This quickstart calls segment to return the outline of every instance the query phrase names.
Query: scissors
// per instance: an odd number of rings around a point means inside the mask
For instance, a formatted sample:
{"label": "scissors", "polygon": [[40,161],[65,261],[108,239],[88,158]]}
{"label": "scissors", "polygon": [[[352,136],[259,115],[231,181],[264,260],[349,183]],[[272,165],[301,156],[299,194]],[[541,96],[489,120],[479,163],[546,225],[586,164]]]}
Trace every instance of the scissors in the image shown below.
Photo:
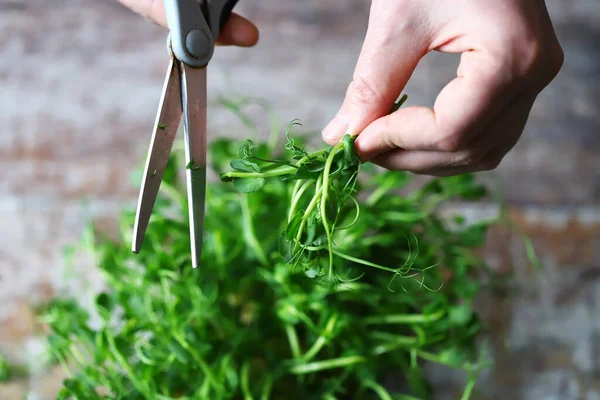
{"label": "scissors", "polygon": [[202,249],[206,186],[207,146],[207,66],[213,56],[216,39],[223,28],[238,0],[164,0],[169,30],[168,47],[171,57],[168,68],[147,158],[138,202],[134,227],[132,251],[139,254],[179,125],[183,115],[185,153],[187,166],[186,171],[186,178],[190,228],[192,266],[198,268]]}

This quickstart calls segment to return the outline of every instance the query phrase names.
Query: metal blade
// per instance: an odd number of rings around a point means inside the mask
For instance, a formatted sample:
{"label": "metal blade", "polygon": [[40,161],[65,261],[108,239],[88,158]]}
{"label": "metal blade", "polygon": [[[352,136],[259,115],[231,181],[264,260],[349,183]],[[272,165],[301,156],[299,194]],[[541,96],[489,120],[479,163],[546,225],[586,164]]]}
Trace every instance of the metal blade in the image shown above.
{"label": "metal blade", "polygon": [[206,68],[191,68],[184,63],[180,63],[182,80],[181,85],[182,89],[183,117],[185,132],[185,148],[188,167],[186,173],[191,241],[192,264],[195,269],[199,266],[202,248],[205,206],[206,184],[207,150],[207,83]]}
{"label": "metal blade", "polygon": [[160,104],[154,127],[150,146],[146,162],[138,203],[134,227],[132,249],[134,253],[139,253],[148,225],[168,160],[170,156],[177,131],[181,120],[182,110],[181,82],[178,62],[172,57],[168,68]]}

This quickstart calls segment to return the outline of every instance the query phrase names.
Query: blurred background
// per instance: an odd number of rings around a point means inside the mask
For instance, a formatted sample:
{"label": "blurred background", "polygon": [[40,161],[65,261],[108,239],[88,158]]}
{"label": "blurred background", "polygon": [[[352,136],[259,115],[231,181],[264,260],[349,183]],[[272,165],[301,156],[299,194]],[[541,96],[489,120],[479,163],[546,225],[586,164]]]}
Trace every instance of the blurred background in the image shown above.
{"label": "blurred background", "polygon": [[[0,353],[16,363],[27,363],[40,352],[40,335],[34,323],[34,307],[64,289],[64,246],[78,241],[91,218],[109,230],[123,207],[135,205],[138,188],[131,184],[130,172],[144,162],[167,64],[166,31],[127,10],[115,0],[0,0],[0,287]],[[532,237],[545,268],[537,277],[528,270],[520,238],[500,228],[491,233],[484,255],[498,269],[514,272],[520,289],[506,294],[481,297],[481,313],[490,326],[490,342],[495,366],[486,373],[479,387],[481,399],[515,399],[600,400],[600,2],[596,0],[547,0],[567,60],[557,79],[539,96],[522,140],[495,172],[481,175],[495,186],[502,185],[511,215]],[[256,49],[218,49],[210,70],[210,134],[244,135],[238,121],[217,104],[219,97],[237,94],[268,99],[283,122],[299,117],[309,129],[320,130],[339,108],[366,31],[369,0],[243,0],[237,10],[257,23],[263,35]],[[406,89],[410,104],[432,105],[437,93],[455,74],[458,58],[434,53],[425,58]],[[32,375],[0,385],[0,400],[18,400],[28,391],[40,399],[52,399],[62,379],[60,371],[33,371]],[[455,399],[462,383],[445,370],[430,370],[440,399]],[[493,213],[493,204],[459,205],[467,214]],[[83,261],[73,268],[81,275],[94,276]],[[93,290],[74,281],[70,290]]]}

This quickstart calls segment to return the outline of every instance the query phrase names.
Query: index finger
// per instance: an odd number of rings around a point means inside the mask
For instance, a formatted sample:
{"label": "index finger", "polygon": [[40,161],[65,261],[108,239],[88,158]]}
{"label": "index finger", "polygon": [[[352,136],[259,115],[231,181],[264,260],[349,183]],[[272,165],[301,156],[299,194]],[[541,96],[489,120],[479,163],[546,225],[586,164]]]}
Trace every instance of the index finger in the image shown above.
{"label": "index finger", "polygon": [[517,79],[500,59],[476,52],[463,53],[457,76],[438,95],[433,109],[425,107],[408,107],[376,121],[366,128],[357,138],[357,146],[363,159],[369,159],[395,148],[413,150],[453,152],[467,146],[474,137],[519,93],[521,86],[517,84]]}

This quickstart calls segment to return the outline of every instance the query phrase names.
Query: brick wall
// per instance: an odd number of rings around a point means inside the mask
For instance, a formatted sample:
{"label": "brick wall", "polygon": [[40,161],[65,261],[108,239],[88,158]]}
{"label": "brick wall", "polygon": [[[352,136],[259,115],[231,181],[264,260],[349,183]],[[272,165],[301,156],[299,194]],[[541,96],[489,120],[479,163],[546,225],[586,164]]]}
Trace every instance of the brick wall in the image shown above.
{"label": "brick wall", "polygon": [[[0,351],[17,360],[35,352],[31,305],[50,297],[63,288],[63,246],[78,240],[87,221],[94,218],[110,225],[122,206],[135,204],[136,188],[131,186],[127,174],[144,160],[167,60],[164,30],[140,19],[112,0],[0,0],[0,297]],[[497,267],[514,270],[523,287],[516,294],[482,299],[482,310],[491,323],[495,369],[489,372],[479,397],[487,399],[600,399],[600,80],[600,4],[595,0],[551,0],[547,1],[566,54],[566,65],[556,81],[539,96],[523,139],[496,172],[482,175],[486,180],[503,184],[513,217],[531,234],[547,268],[538,280],[523,270],[523,252],[518,239],[500,230],[492,234],[486,255]],[[282,121],[300,117],[308,128],[320,129],[338,109],[363,39],[369,2],[365,0],[292,1],[250,0],[240,3],[240,11],[256,20],[262,30],[261,44],[255,49],[219,49],[210,71],[210,132],[236,132],[236,122],[215,105],[217,97],[235,92],[264,98],[275,104]],[[433,54],[423,60],[407,89],[412,103],[431,104],[438,90],[455,74],[456,56]],[[15,400],[27,388],[36,390],[41,398],[51,398],[57,375],[42,375],[0,386],[0,399]],[[453,399],[458,378],[435,369],[431,373],[439,383],[439,399]],[[474,214],[485,205],[465,209]]]}

